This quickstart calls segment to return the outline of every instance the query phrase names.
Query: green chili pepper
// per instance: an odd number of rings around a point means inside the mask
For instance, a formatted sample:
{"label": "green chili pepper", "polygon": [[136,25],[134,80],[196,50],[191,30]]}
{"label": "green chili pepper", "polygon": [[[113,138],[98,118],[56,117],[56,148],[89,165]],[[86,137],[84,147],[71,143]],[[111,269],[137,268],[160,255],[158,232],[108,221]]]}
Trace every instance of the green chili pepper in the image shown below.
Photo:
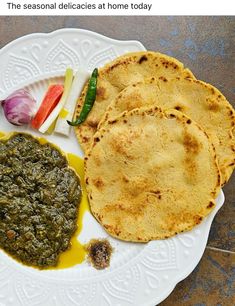
{"label": "green chili pepper", "polygon": [[98,69],[96,68],[95,68],[92,73],[91,77],[89,81],[88,88],[86,95],[84,104],[80,114],[78,118],[74,121],[67,121],[68,124],[72,126],[76,126],[84,122],[92,108],[96,98],[97,82],[98,73]]}

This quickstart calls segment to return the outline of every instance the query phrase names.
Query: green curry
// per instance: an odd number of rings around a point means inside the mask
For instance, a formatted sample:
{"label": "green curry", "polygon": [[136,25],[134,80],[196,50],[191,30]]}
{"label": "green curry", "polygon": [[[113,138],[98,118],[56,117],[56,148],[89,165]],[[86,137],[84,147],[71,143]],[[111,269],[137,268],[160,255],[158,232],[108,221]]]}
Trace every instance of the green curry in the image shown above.
{"label": "green curry", "polygon": [[59,254],[69,248],[70,244],[70,240],[76,229],[76,224],[79,204],[81,199],[81,192],[80,181],[73,169],[69,168],[66,158],[61,154],[59,150],[49,143],[42,144],[35,138],[27,134],[17,133],[12,135],[9,139],[0,140],[0,247],[17,259],[26,264],[41,267],[56,266],[58,260]]}

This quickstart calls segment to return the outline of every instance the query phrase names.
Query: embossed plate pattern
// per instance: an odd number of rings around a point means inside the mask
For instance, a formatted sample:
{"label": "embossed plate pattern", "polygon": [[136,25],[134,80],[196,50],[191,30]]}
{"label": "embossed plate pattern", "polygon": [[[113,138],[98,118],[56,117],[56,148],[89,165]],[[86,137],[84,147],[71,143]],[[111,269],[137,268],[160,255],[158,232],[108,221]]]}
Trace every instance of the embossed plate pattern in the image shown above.
{"label": "embossed plate pattern", "polygon": [[[204,251],[213,218],[225,200],[221,190],[215,209],[201,224],[191,231],[167,240],[155,241],[145,244],[126,243],[108,237],[115,249],[110,268],[102,271],[96,271],[85,262],[70,269],[41,271],[19,264],[0,250],[0,306],[30,306],[34,305],[47,306],[131,306],[153,306],[160,302],[168,296],[178,282],[190,274],[199,261]],[[0,50],[0,61],[1,65],[0,80],[0,100],[14,90],[26,86],[39,101],[51,81],[62,81],[65,69],[69,66],[75,69],[79,67],[90,71],[95,67],[100,66],[123,53],[145,49],[143,45],[136,41],[117,41],[86,30],[70,29],[62,29],[49,34],[32,34],[16,40]],[[84,227],[78,239],[82,242],[87,242],[90,238],[99,237],[107,237],[107,235],[90,214],[86,212],[84,220]],[[82,156],[82,152],[78,145],[74,134],[68,139],[54,135],[46,137],[64,150]],[[0,130],[5,131],[19,130],[38,135],[35,131],[23,127],[17,128],[6,122],[1,109]]]}

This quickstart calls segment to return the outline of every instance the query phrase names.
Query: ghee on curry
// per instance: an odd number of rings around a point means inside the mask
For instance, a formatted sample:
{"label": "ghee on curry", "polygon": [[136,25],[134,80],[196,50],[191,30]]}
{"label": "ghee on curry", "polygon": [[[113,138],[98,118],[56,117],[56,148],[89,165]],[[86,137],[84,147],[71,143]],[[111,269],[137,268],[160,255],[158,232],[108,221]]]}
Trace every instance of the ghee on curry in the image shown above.
{"label": "ghee on curry", "polygon": [[[70,241],[67,241],[67,245],[63,246],[60,250],[67,249],[63,252],[60,251],[59,257],[57,258],[58,262],[55,267],[50,267],[50,262],[54,263],[53,260],[46,262],[44,267],[43,263],[38,265],[35,260],[36,264],[30,262],[29,260],[23,261],[25,264],[41,268],[52,269],[62,269],[71,267],[77,264],[82,263],[85,258],[86,253],[84,248],[77,238],[82,229],[84,213],[89,209],[88,204],[87,197],[85,189],[84,178],[83,160],[77,156],[73,154],[68,153],[66,156],[69,167],[73,168],[80,178],[80,182],[82,190],[82,196],[79,208],[78,216],[74,216],[73,220],[77,218],[77,230],[72,236],[72,238],[70,234]],[[63,160],[61,160],[65,154],[57,147],[49,143],[46,139],[33,137],[38,140],[41,145],[50,144],[49,148],[53,150],[53,146],[56,152],[51,153],[56,154],[61,153],[61,156],[57,156],[59,163],[63,163]],[[7,141],[12,135],[16,135],[21,133],[11,133],[7,134],[0,132],[1,140]],[[22,262],[18,256],[14,256],[14,252],[9,252],[6,250],[8,254],[12,255],[16,259],[20,260]],[[28,135],[29,138],[34,138],[30,135]],[[42,238],[40,242],[44,241]],[[13,230],[12,232],[17,233]],[[74,209],[71,211],[75,211]]]}

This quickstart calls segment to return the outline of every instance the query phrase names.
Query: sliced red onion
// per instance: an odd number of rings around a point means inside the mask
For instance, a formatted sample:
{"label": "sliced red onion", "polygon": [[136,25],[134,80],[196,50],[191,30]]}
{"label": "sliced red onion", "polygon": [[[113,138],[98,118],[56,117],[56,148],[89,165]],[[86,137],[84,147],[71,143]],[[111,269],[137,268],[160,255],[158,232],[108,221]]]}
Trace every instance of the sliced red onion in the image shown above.
{"label": "sliced red onion", "polygon": [[30,122],[34,115],[36,111],[36,102],[35,100],[28,91],[24,89],[20,89],[11,94],[8,98],[5,99],[2,103],[3,108],[6,119],[11,123],[18,126],[27,124]]}

